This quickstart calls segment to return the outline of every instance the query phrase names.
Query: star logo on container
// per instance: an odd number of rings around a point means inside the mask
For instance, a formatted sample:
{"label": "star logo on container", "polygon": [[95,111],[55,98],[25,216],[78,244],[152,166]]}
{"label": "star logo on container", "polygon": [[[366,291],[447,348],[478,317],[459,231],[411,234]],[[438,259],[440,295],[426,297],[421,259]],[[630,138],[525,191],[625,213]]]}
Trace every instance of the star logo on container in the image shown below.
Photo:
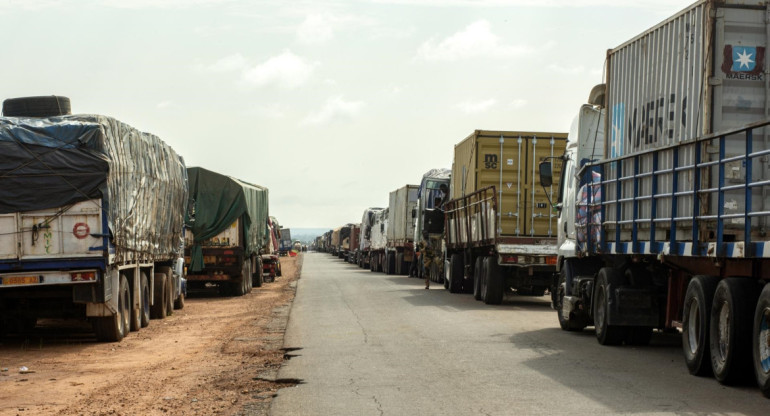
{"label": "star logo on container", "polygon": [[732,70],[736,72],[750,72],[754,70],[756,66],[756,47],[733,47],[733,63]]}

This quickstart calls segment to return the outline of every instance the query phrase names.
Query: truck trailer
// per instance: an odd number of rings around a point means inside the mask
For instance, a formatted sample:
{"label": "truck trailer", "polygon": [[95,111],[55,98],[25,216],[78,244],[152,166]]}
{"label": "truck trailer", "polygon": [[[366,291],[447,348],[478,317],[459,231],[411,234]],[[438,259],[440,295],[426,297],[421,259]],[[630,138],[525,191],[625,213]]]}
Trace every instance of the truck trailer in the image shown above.
{"label": "truck trailer", "polygon": [[376,216],[378,212],[382,211],[382,208],[370,207],[365,210],[362,217],[361,227],[358,250],[359,250],[358,263],[359,267],[364,268],[370,268],[370,254],[373,228],[375,223]]}
{"label": "truck trailer", "polygon": [[[761,1],[700,1],[607,53],[605,83],[594,88],[573,123],[566,152],[557,165],[563,164],[562,179],[555,202],[559,215],[558,271],[551,297],[562,330],[577,331],[593,324],[598,342],[604,345],[649,343],[653,329],[681,331],[686,366],[693,375],[713,374],[720,383],[729,384],[753,375],[764,395],[770,397],[770,250],[767,232],[770,209],[768,164],[770,153],[768,91],[765,54],[770,34],[767,6]],[[549,161],[541,165],[541,182],[546,186],[557,174]]]}
{"label": "truck trailer", "polygon": [[385,208],[385,209],[378,211],[374,214],[374,221],[371,228],[369,258],[370,270],[374,272],[383,272],[386,257],[387,243],[387,235],[389,216],[389,208]]}
{"label": "truck trailer", "polygon": [[389,213],[387,233],[387,247],[384,265],[385,274],[392,274],[403,275],[408,274],[411,264],[415,260],[414,241],[415,218],[412,213],[417,203],[417,193],[419,186],[415,185],[406,185],[391,192],[389,196]]}
{"label": "truck trailer", "polygon": [[186,224],[189,232],[185,233],[186,246],[185,251],[188,279],[191,288],[202,288],[207,284],[217,284],[220,294],[240,296],[250,292],[253,286],[260,287],[263,281],[263,267],[261,255],[265,253],[268,243],[268,189],[199,167],[188,168],[190,199]]}
{"label": "truck trailer", "polygon": [[446,220],[445,232],[446,246],[445,265],[448,278],[444,285],[453,293],[472,292],[475,298],[489,304],[500,304],[506,292],[512,290],[521,295],[543,296],[550,285],[556,266],[556,217],[536,174],[538,164],[543,158],[557,156],[563,153],[566,143],[567,133],[500,131],[476,130],[456,146],[450,189],[451,200],[445,204]]}
{"label": "truck trailer", "polygon": [[0,165],[3,171],[0,187],[0,333],[33,328],[39,318],[89,318],[99,341],[119,342],[132,331],[148,326],[150,318],[163,318],[184,304],[182,240],[187,193],[187,176],[183,159],[169,146],[152,134],[141,132],[113,118],[99,115],[66,115],[51,118],[0,117]]}

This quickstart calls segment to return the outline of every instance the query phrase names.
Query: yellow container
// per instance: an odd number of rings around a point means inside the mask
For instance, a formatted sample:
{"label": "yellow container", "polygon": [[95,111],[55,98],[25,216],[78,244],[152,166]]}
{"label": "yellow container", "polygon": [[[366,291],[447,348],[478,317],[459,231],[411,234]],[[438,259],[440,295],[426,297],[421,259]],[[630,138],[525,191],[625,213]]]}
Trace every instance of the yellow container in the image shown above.
{"label": "yellow container", "polygon": [[[477,130],[456,145],[452,170],[450,197],[455,199],[490,186],[495,186],[497,201],[497,211],[500,217],[497,222],[497,236],[546,237],[556,237],[556,213],[550,206],[546,193],[539,181],[538,166],[540,161],[548,157],[560,157],[564,153],[568,133],[499,131]],[[558,170],[561,164],[554,162],[554,185],[547,190],[554,199],[558,195],[558,184],[561,174]]]}

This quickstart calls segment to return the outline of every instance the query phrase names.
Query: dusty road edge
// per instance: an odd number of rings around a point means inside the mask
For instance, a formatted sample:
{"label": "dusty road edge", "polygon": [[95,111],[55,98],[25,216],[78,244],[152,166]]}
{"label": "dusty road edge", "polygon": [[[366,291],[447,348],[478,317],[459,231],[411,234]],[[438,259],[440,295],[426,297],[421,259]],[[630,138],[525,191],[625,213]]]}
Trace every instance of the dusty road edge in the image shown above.
{"label": "dusty road edge", "polygon": [[272,404],[272,400],[278,395],[278,391],[283,388],[292,387],[302,383],[302,380],[288,379],[280,379],[278,375],[285,362],[295,356],[292,352],[297,350],[297,348],[285,346],[285,335],[291,315],[291,312],[296,294],[299,280],[301,277],[304,258],[304,253],[298,256],[296,267],[296,278],[288,285],[294,293],[289,302],[274,308],[271,312],[271,318],[266,327],[271,331],[282,331],[280,343],[276,343],[276,350],[282,350],[284,354],[283,359],[280,366],[273,368],[268,368],[255,375],[254,379],[269,382],[275,386],[277,391],[266,396],[260,395],[253,397],[259,400],[246,403],[240,411],[235,414],[239,416],[265,416],[269,415]]}

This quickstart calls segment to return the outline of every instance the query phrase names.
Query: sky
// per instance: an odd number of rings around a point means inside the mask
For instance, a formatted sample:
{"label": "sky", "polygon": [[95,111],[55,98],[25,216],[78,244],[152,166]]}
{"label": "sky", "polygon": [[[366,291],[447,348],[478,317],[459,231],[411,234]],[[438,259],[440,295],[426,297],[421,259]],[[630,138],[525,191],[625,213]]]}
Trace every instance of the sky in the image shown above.
{"label": "sky", "polygon": [[691,4],[690,0],[313,0],[0,0],[0,36],[3,40],[0,98],[58,94],[71,98],[73,113],[106,114],[162,138],[184,157],[187,166],[199,166],[270,188],[270,213],[286,228],[333,228],[360,220],[365,207],[387,206],[389,192],[408,184],[419,184],[422,175],[431,168],[451,168],[454,146],[476,129],[565,132],[593,86],[602,82],[605,53]]}

